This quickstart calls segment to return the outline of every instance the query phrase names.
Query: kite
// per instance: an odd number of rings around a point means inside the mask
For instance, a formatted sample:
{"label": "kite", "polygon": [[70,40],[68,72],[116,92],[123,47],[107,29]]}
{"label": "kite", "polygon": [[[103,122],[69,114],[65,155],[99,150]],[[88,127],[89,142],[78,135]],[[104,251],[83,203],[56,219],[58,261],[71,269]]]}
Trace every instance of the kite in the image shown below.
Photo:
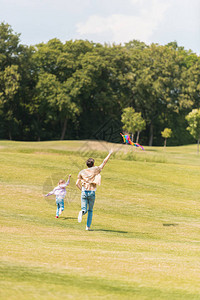
{"label": "kite", "polygon": [[130,136],[128,134],[124,135],[120,133],[123,139],[124,143],[132,145],[136,146],[134,147],[140,147],[143,151],[144,149],[140,144],[132,142]]}

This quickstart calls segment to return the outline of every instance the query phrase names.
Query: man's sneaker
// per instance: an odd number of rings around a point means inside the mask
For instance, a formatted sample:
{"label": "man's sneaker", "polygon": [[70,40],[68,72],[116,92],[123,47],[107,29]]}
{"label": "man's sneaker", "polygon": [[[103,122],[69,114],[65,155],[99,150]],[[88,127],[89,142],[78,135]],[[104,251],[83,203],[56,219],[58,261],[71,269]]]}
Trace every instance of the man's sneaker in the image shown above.
{"label": "man's sneaker", "polygon": [[59,207],[59,215],[61,215],[62,211],[61,207],[60,209]]}
{"label": "man's sneaker", "polygon": [[86,225],[86,230],[89,231],[91,231],[90,227],[87,227]]}
{"label": "man's sneaker", "polygon": [[78,218],[78,222],[81,223],[82,219],[82,209],[79,213]]}

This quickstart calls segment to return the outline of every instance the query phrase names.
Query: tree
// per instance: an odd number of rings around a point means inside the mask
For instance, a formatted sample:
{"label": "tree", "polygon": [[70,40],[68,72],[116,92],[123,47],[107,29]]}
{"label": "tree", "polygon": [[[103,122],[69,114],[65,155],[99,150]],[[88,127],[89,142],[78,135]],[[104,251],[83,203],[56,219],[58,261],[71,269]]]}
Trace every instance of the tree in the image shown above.
{"label": "tree", "polygon": [[200,108],[200,57],[198,57],[194,54],[190,54],[190,62],[188,56],[186,56],[185,60],[187,60],[188,67],[183,70],[181,78],[182,80],[182,94],[180,95],[181,105],[184,100],[184,106],[188,107],[189,105],[189,108],[194,107]]}
{"label": "tree", "polygon": [[[65,136],[67,125],[68,120],[72,120],[72,124],[76,121],[76,116],[80,113],[78,105],[74,102],[70,96],[66,82],[62,83],[58,80],[55,75],[48,73],[44,73],[40,75],[35,90],[34,104],[34,108],[33,112],[36,116],[36,123],[35,121],[37,135],[37,139],[40,140],[42,131],[47,130],[48,125],[52,125],[52,131],[56,124],[61,124],[61,130],[60,139],[63,140]],[[46,128],[43,127],[46,122],[47,127]]]}
{"label": "tree", "polygon": [[154,137],[155,126],[158,125],[159,116],[164,114],[165,118],[173,112],[179,113],[180,79],[183,61],[183,58],[172,48],[165,46],[160,46],[152,43],[152,45],[141,50],[137,49],[128,50],[130,53],[132,61],[132,79],[130,75],[129,85],[132,92],[132,104],[136,109],[137,111],[141,111],[149,129],[149,146],[152,146]]}
{"label": "tree", "polygon": [[20,51],[21,45],[19,45],[19,40],[20,34],[13,33],[13,31],[10,25],[3,22],[1,23],[0,24],[0,70],[4,70],[7,66],[14,64],[16,65],[18,60],[18,55]]}
{"label": "tree", "polygon": [[164,142],[164,147],[166,147],[167,138],[170,138],[172,134],[172,130],[169,128],[165,128],[161,133],[162,137],[166,140]]}
{"label": "tree", "polygon": [[67,82],[63,82],[65,83],[61,84],[60,88],[57,95],[56,101],[53,101],[58,108],[60,115],[60,119],[62,123],[61,137],[60,138],[62,141],[65,137],[66,131],[68,123],[68,122],[70,119],[74,125],[78,117],[80,114],[80,107],[78,103],[76,103],[70,95],[70,91],[69,93]]}
{"label": "tree", "polygon": [[139,113],[135,113],[134,121],[135,123],[135,127],[137,132],[137,136],[136,143],[139,143],[139,138],[141,130],[142,132],[146,127],[146,123],[144,119],[142,118],[141,113],[140,111]]}
{"label": "tree", "polygon": [[121,120],[124,125],[123,126],[123,130],[124,130],[132,134],[132,141],[134,136],[134,135],[137,131],[137,137],[136,141],[138,144],[139,140],[139,135],[141,131],[145,129],[146,123],[144,119],[142,118],[141,113],[139,113],[135,112],[134,108],[130,107],[128,107],[124,109],[121,117]]}
{"label": "tree", "polygon": [[51,104],[55,101],[56,97],[57,99],[57,95],[59,88],[59,83],[57,80],[55,75],[47,73],[41,73],[38,78],[34,93],[32,105],[30,111],[33,116],[33,124],[36,137],[38,141],[47,136],[47,127],[50,132],[55,126],[57,115],[56,106]]}
{"label": "tree", "polygon": [[13,129],[15,129],[18,122],[17,117],[15,113],[17,108],[16,94],[19,88],[19,83],[20,77],[18,68],[17,64],[18,60],[19,48],[19,34],[14,34],[12,28],[7,24],[2,22],[0,25],[0,95],[1,117],[1,121],[0,126],[4,136],[7,138],[12,139],[12,133]]}
{"label": "tree", "polygon": [[188,131],[185,116],[194,108],[200,109],[200,56],[179,46],[176,41],[163,46],[156,44],[147,45],[135,39],[124,45],[106,45],[80,40],[62,42],[55,38],[43,43],[30,47],[20,44],[20,34],[16,34],[8,24],[0,23],[0,138],[8,138],[24,140],[70,138],[90,138],[104,122],[111,118],[120,122],[123,109],[130,107],[135,109],[133,123],[130,133],[137,133],[137,143],[139,139],[140,131],[144,129],[146,123],[147,129],[143,138],[143,142],[158,145],[162,143],[160,128],[168,127],[173,128],[173,137],[171,141],[174,145],[187,143],[194,140]]}
{"label": "tree", "polygon": [[188,125],[187,129],[190,133],[197,141],[197,152],[199,155],[199,151],[200,133],[200,109],[194,109],[186,116],[186,120],[188,121],[189,127]]}
{"label": "tree", "polygon": [[17,102],[15,98],[17,91],[18,93],[20,76],[18,72],[18,66],[13,65],[5,68],[4,72],[2,72],[3,86],[2,92],[0,94],[0,100],[2,108],[3,113],[4,125],[8,134],[9,139],[11,140],[12,138],[12,131],[15,129],[16,125],[19,121],[16,116]]}
{"label": "tree", "polygon": [[20,44],[20,34],[14,33],[10,25],[4,23],[0,23],[0,103],[1,114],[0,123],[0,132],[1,138],[18,139],[22,140],[32,137],[32,133],[30,133],[30,129],[32,122],[30,115],[30,109],[32,100],[33,90],[36,84],[34,68],[32,62],[32,56],[34,49],[31,45],[30,47]]}
{"label": "tree", "polygon": [[90,138],[94,132],[98,130],[99,126],[105,122],[108,119],[112,118],[118,121],[121,116],[121,112],[127,102],[126,88],[124,82],[124,76],[128,71],[131,68],[130,59],[125,50],[120,46],[98,46],[91,51],[79,56],[79,67],[67,81],[69,87],[70,95],[76,103],[80,103],[81,108],[80,123],[80,129],[79,134],[84,138]]}

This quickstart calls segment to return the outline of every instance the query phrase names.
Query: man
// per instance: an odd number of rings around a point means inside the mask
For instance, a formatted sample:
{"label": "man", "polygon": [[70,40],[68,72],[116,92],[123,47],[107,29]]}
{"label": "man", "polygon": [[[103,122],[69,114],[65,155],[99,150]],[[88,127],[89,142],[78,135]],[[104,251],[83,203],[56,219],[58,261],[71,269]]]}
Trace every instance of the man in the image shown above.
{"label": "man", "polygon": [[93,158],[89,158],[86,162],[86,164],[88,168],[83,170],[79,172],[78,177],[78,181],[77,179],[76,186],[82,191],[81,194],[81,210],[79,213],[78,218],[78,222],[82,222],[82,216],[86,214],[88,210],[88,213],[86,229],[86,230],[90,230],[91,222],[92,224],[93,208],[95,200],[95,192],[97,188],[98,187],[96,186],[101,184],[101,177],[100,173],[105,165],[109,159],[113,151],[111,150],[100,166],[94,166],[94,160]]}

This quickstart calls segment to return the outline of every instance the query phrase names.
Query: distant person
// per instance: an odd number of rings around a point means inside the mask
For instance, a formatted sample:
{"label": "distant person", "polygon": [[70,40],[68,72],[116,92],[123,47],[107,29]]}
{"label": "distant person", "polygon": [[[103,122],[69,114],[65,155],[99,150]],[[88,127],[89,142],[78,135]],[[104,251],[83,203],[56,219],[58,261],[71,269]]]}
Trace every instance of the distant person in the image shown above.
{"label": "distant person", "polygon": [[64,211],[64,199],[66,195],[66,188],[69,184],[70,183],[70,179],[71,175],[69,175],[68,180],[66,183],[64,179],[59,180],[58,185],[52,191],[45,195],[45,197],[49,196],[54,194],[56,197],[56,203],[57,207],[56,214],[56,218],[58,218],[60,214]]}
{"label": "distant person", "polygon": [[109,159],[113,151],[111,150],[100,166],[94,166],[94,162],[95,162],[93,158],[89,158],[86,162],[86,164],[88,168],[83,170],[79,172],[78,177],[78,181],[77,179],[76,186],[82,191],[81,194],[81,211],[79,212],[78,219],[79,224],[82,220],[82,216],[86,214],[88,210],[88,212],[86,230],[91,230],[90,228],[92,221],[93,212],[93,208],[95,200],[95,192],[97,188],[98,187],[96,186],[101,184],[101,177],[100,173],[105,165]]}

